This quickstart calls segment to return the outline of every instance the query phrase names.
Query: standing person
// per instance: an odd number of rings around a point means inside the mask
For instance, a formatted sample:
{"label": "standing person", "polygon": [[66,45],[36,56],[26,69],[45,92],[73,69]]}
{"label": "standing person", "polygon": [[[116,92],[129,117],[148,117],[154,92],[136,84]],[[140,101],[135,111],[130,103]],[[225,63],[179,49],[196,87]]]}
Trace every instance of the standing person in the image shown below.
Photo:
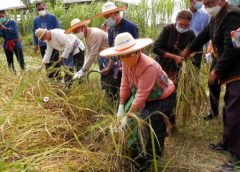
{"label": "standing person", "polygon": [[14,62],[13,55],[15,54],[22,70],[26,69],[25,68],[25,65],[22,47],[19,37],[18,28],[16,22],[13,20],[7,19],[7,16],[5,10],[0,10],[0,24],[1,38],[2,36],[4,40],[3,47],[4,51],[7,59],[8,67],[14,71],[15,72]]}
{"label": "standing person", "polygon": [[[46,52],[42,61],[42,68],[45,64],[49,63],[53,49],[55,49],[60,52],[62,53],[57,63],[63,63],[64,67],[68,68],[69,70],[73,72],[75,67],[78,71],[79,70],[81,69],[84,63],[84,51],[85,47],[83,43],[76,36],[72,34],[64,34],[65,30],[59,29],[54,29],[50,30],[38,28],[35,33],[38,39],[46,42],[47,46]],[[65,81],[70,81],[72,78],[68,73],[65,77]]]}
{"label": "standing person", "polygon": [[[190,28],[194,33],[196,37],[208,24],[210,19],[210,18],[208,14],[202,10],[201,11],[202,5],[202,0],[190,0],[190,6],[189,8],[192,13],[192,18],[190,26]],[[195,56],[193,60],[193,64],[198,68],[200,69],[201,65],[202,57],[203,53],[200,53],[201,52],[203,51],[203,47],[202,47],[199,49],[199,54],[198,52]]]}
{"label": "standing person", "polygon": [[[176,23],[165,26],[157,39],[154,44],[153,48],[153,52],[157,55],[156,59],[163,69],[168,75],[169,77],[174,83],[177,89],[178,83],[179,73],[181,65],[181,64],[184,59],[183,57],[179,55],[180,51],[184,49],[194,40],[195,36],[193,31],[189,30],[190,25],[192,17],[192,15],[190,11],[186,10],[181,10],[177,15],[176,19]],[[174,130],[176,123],[176,120],[174,115],[170,121],[173,128]]]}
{"label": "standing person", "polygon": [[[95,17],[99,17],[103,16],[106,20],[106,23],[108,27],[108,38],[110,47],[114,46],[114,41],[116,36],[121,33],[126,32],[130,33],[135,39],[139,37],[138,30],[137,26],[131,22],[132,21],[127,20],[120,15],[120,11],[122,11],[127,8],[124,6],[117,7],[113,2],[107,2],[103,5],[102,9],[102,13],[96,15]],[[101,72],[110,72],[106,70],[113,70],[113,77],[108,84],[112,87],[112,92],[114,96],[113,100],[118,100],[119,94],[118,96],[121,81],[122,71],[122,66],[121,62],[118,57],[112,57],[112,60],[109,61],[113,67],[111,69],[107,69]]]}
{"label": "standing person", "polygon": [[[132,146],[132,156],[137,164],[138,170],[144,172],[146,171],[153,159],[153,151],[152,144],[155,144],[155,152],[158,158],[162,156],[166,134],[166,125],[162,116],[155,112],[161,112],[169,116],[171,116],[173,112],[173,108],[176,103],[176,98],[175,87],[172,81],[171,81],[158,63],[150,57],[140,51],[153,42],[151,38],[135,39],[130,34],[125,32],[117,35],[115,41],[114,47],[102,51],[99,55],[106,57],[119,56],[123,64],[123,72],[120,90],[120,102],[119,109],[116,115],[118,118],[122,119],[122,128],[125,120],[131,117],[131,113],[136,113],[138,117],[142,119],[151,126],[156,135],[154,143],[151,140],[151,130],[149,126],[145,127],[148,129],[145,132],[146,151],[145,154],[141,148],[140,138],[139,137],[137,143]],[[127,114],[125,114],[125,109],[127,109]]]}
{"label": "standing person", "polygon": [[[40,49],[40,51],[42,58],[44,57],[47,47],[46,43],[40,40],[38,40],[35,34],[36,30],[39,28],[48,29],[48,30],[60,28],[60,25],[56,17],[52,14],[47,13],[46,8],[46,6],[44,2],[37,2],[36,4],[36,8],[39,14],[34,20],[33,25],[33,32],[34,50],[36,54],[39,49]],[[58,51],[54,49],[52,52],[50,62],[45,65],[47,69],[52,66],[53,63],[57,61],[58,61],[59,56],[59,52]],[[50,72],[48,75],[49,78],[53,78],[54,76],[58,75],[58,72]],[[56,68],[60,66],[58,65],[54,66],[56,67]]]}
{"label": "standing person", "polygon": [[211,20],[207,27],[201,32],[188,48],[184,50],[181,54],[183,57],[187,57],[190,53],[196,51],[207,42],[210,40],[212,41],[217,54],[217,60],[216,64],[214,68],[211,72],[209,78],[209,83],[212,84],[215,82],[220,82],[222,85],[226,83],[226,92],[224,98],[225,105],[224,112],[224,128],[222,141],[217,144],[210,144],[209,147],[215,151],[219,151],[226,150],[230,152],[232,158],[229,162],[222,165],[220,169],[222,171],[233,171],[240,168],[240,108],[239,104],[240,100],[240,90],[239,92],[240,84],[240,49],[234,48],[231,38],[231,31],[236,30],[240,27],[240,10],[237,6],[230,5],[224,0],[203,0],[203,3],[207,12],[211,15]]}

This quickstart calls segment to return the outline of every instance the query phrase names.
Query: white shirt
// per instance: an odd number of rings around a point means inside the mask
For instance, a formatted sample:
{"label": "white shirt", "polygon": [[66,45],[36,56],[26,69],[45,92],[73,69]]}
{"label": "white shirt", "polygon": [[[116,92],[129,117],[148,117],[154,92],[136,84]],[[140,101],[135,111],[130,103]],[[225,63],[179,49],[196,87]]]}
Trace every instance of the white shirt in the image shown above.
{"label": "white shirt", "polygon": [[[58,51],[63,54],[61,54],[60,57],[67,58],[68,58],[70,53],[72,53],[74,46],[75,41],[77,41],[79,42],[79,46],[78,47],[82,50],[86,49],[85,48],[85,47],[81,40],[78,39],[75,35],[71,34],[64,34],[65,30],[61,29],[52,29],[51,31],[50,29],[51,35],[51,40],[49,41],[47,41],[47,48],[44,56],[42,62],[45,63],[49,63],[50,61],[53,49],[59,50]],[[79,49],[77,47],[72,54],[74,55],[78,53],[79,53]]]}

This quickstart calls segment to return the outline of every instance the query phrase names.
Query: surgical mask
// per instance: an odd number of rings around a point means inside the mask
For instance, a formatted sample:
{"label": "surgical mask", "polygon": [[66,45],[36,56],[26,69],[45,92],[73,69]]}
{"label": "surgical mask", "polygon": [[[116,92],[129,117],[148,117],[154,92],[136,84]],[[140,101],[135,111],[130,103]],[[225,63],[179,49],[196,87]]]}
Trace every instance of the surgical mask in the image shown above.
{"label": "surgical mask", "polygon": [[114,28],[116,23],[116,21],[111,18],[110,16],[106,21],[107,26],[111,28]]}
{"label": "surgical mask", "polygon": [[176,24],[176,28],[179,33],[184,33],[190,30],[188,29],[190,28],[183,28],[177,25]]}
{"label": "surgical mask", "polygon": [[45,16],[46,14],[46,10],[42,10],[40,11],[39,12],[40,17],[41,16]]}
{"label": "surgical mask", "polygon": [[76,34],[75,34],[79,39],[83,39],[84,37],[84,32],[80,32]]}
{"label": "surgical mask", "polygon": [[240,4],[240,0],[228,0],[228,3],[232,5],[239,6]]}
{"label": "surgical mask", "polygon": [[194,4],[192,4],[195,10],[196,9],[197,10],[202,8],[202,4],[204,3],[200,2],[197,2]]}
{"label": "surgical mask", "polygon": [[0,20],[1,24],[5,23],[7,19],[4,17],[0,18]]}
{"label": "surgical mask", "polygon": [[206,12],[211,16],[214,17],[218,14],[221,9],[221,6],[217,5],[216,6],[209,8],[205,8]]}

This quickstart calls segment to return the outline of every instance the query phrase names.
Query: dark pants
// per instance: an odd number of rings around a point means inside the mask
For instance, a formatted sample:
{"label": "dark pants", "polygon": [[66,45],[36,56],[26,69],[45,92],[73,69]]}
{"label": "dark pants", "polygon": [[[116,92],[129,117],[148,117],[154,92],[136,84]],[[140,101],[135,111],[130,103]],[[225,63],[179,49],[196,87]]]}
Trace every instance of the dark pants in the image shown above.
{"label": "dark pants", "polygon": [[224,111],[225,115],[224,126],[223,141],[224,143],[227,147],[231,154],[239,158],[240,158],[240,89],[239,91],[240,85],[240,80],[236,81],[234,81],[226,85],[226,92],[224,97],[225,107]]}
{"label": "dark pants", "polygon": [[210,101],[211,113],[216,116],[219,115],[219,102],[221,89],[221,85],[216,81],[216,82],[210,85],[209,83],[208,85],[210,93]]}
{"label": "dark pants", "polygon": [[[59,51],[58,51],[54,49],[53,50],[50,61],[50,63],[47,63],[45,66],[47,71],[57,60],[58,62],[59,56]],[[54,70],[52,71],[48,71],[48,78],[51,78],[58,77],[59,73],[59,71],[58,70]],[[42,58],[44,57],[46,49],[47,49],[47,46],[40,46],[40,51]],[[62,65],[59,64],[55,64],[54,68],[58,68]]]}
{"label": "dark pants", "polygon": [[[198,53],[194,56],[193,61],[194,62],[192,62],[194,66],[196,66],[199,70],[201,68],[202,56],[204,55],[202,53]],[[201,49],[201,51],[202,51],[202,50]]]}
{"label": "dark pants", "polygon": [[26,69],[25,68],[25,64],[24,59],[23,52],[22,48],[14,48],[13,52],[9,51],[8,49],[4,49],[7,60],[8,66],[10,68],[14,71],[15,71],[14,63],[13,54],[15,54],[22,70]]}
{"label": "dark pants", "polygon": [[[156,137],[154,137],[154,141],[156,154],[159,157],[161,157],[163,152],[164,146],[165,137],[167,136],[167,132],[166,131],[167,127],[164,121],[164,120],[163,116],[158,113],[161,112],[167,116],[169,118],[171,118],[174,112],[174,108],[176,105],[176,93],[174,92],[167,98],[163,100],[159,100],[151,102],[147,102],[143,110],[140,112],[139,117],[143,119],[149,124],[150,124],[153,130],[156,135]],[[141,144],[140,140],[136,145],[134,150],[132,150],[132,155],[135,160],[139,166],[149,166],[145,163],[150,163],[153,158],[152,140],[151,137],[151,130],[149,126],[147,126],[146,133],[143,135],[146,135],[145,141],[144,141],[146,145],[146,154],[143,153],[141,149]]]}
{"label": "dark pants", "polygon": [[74,55],[73,58],[74,69],[78,71],[83,67],[84,63],[84,50],[83,52],[80,48],[79,50],[80,52]]}
{"label": "dark pants", "polygon": [[119,99],[119,93],[121,82],[122,73],[121,72],[119,73],[117,78],[115,80],[114,75],[112,71],[107,75],[101,75],[101,81],[102,89],[104,89],[110,98],[114,101],[120,100]]}

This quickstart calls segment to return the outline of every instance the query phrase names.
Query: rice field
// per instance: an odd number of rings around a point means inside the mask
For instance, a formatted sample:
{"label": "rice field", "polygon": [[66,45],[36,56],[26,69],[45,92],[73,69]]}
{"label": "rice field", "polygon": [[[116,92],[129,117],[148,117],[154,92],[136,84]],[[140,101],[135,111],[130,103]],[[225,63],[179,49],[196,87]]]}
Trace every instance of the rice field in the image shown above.
{"label": "rice field", "polygon": [[[117,108],[107,98],[104,93],[100,88],[98,76],[94,83],[88,83],[84,81],[74,84],[71,90],[64,90],[61,84],[47,80],[45,70],[40,73],[36,73],[36,65],[40,63],[40,56],[29,52],[33,51],[26,47],[28,53],[25,54],[25,58],[28,65],[26,71],[15,74],[7,69],[6,64],[5,57],[1,50],[0,59],[1,63],[0,68],[0,150],[1,153],[0,164],[0,170],[5,172],[32,171],[36,172],[55,171],[69,172],[74,171],[135,171],[133,161],[130,157],[126,149],[126,135],[122,132],[115,132],[114,127],[120,122],[113,116]],[[218,154],[208,150],[207,145],[211,142],[216,142],[221,139],[222,126],[221,117],[210,122],[206,122],[202,120],[203,112],[196,114],[183,125],[181,117],[178,120],[178,132],[174,135],[167,138],[163,158],[157,163],[158,167],[158,171],[179,172],[191,171],[192,172],[213,172],[217,170],[217,166],[221,164],[227,159],[227,155]],[[48,102],[43,101],[44,97],[50,97]],[[206,70],[201,71],[202,76],[206,71]]]}

